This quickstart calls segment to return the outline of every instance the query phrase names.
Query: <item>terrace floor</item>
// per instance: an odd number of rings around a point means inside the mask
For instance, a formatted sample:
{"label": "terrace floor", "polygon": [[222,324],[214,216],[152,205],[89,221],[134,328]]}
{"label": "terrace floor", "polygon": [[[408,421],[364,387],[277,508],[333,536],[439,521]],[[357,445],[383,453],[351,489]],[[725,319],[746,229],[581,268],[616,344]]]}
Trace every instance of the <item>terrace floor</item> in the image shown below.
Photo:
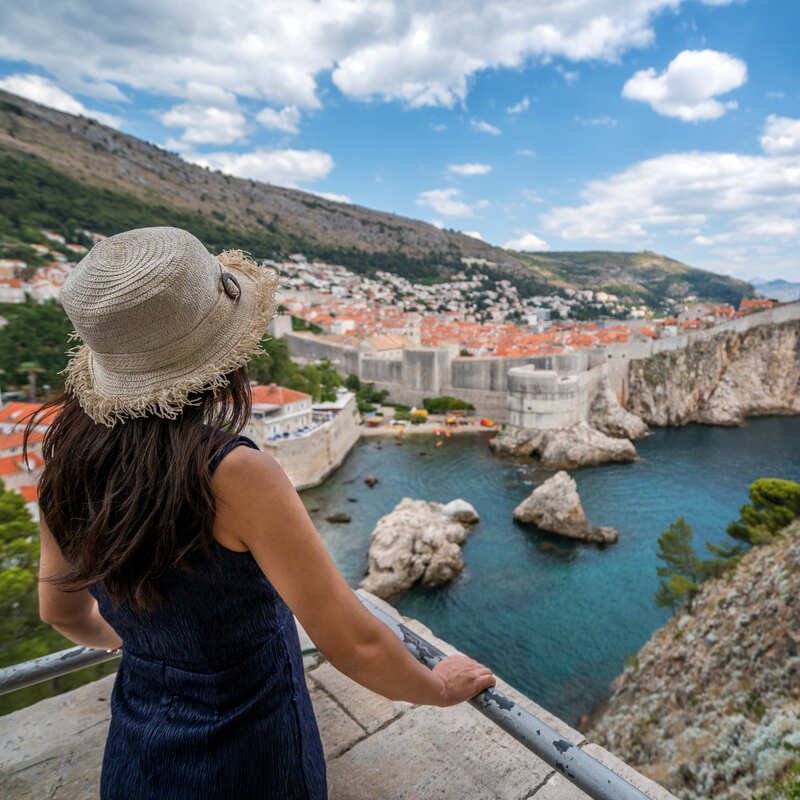
{"label": "terrace floor", "polygon": [[[317,652],[304,657],[306,680],[316,713],[326,755],[330,800],[422,800],[589,800],[586,795],[467,703],[445,708],[390,701],[347,679]],[[110,676],[0,718],[0,796],[9,800],[97,800],[103,749],[110,715],[108,702],[115,675]],[[561,733],[563,737],[631,781],[652,800],[676,800],[670,793],[634,770],[531,701],[497,676],[497,688]],[[391,606],[359,588],[358,592],[449,654],[459,652],[419,622],[401,615]],[[314,645],[298,624],[303,648]]]}

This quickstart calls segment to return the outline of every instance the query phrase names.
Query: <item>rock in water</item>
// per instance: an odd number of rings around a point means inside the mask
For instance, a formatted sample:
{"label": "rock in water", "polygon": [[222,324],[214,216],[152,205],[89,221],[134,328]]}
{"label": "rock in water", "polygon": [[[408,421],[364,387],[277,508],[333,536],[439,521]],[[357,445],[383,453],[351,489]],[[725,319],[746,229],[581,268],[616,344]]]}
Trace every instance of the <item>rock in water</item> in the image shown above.
{"label": "rock in water", "polygon": [[326,521],[333,523],[349,523],[351,520],[351,516],[345,512],[334,512],[325,517]]}
{"label": "rock in water", "polygon": [[459,498],[451,501],[442,507],[442,512],[459,522],[467,524],[473,524],[479,522],[479,517],[473,506],[465,500]]}
{"label": "rock in water", "polygon": [[426,586],[437,586],[448,582],[460,574],[464,566],[460,546],[465,540],[473,524],[479,520],[474,508],[464,500],[455,500],[445,505],[438,503],[404,497],[394,509],[379,520],[371,535],[368,573],[361,583],[362,588],[384,598],[409,588],[418,582]]}
{"label": "rock in water", "polygon": [[575,481],[564,471],[560,471],[536,488],[531,495],[515,508],[513,514],[514,519],[522,523],[534,525],[542,530],[585,541],[600,543],[612,543],[618,541],[618,534],[613,528],[593,526],[588,523],[578,493]]}
{"label": "rock in water", "polygon": [[626,462],[636,460],[636,448],[629,439],[612,437],[597,430],[584,421],[568,428],[539,430],[535,429],[524,429],[511,426],[504,432],[489,440],[490,449],[499,454],[537,457],[543,466],[552,469],[565,469],[611,462]]}

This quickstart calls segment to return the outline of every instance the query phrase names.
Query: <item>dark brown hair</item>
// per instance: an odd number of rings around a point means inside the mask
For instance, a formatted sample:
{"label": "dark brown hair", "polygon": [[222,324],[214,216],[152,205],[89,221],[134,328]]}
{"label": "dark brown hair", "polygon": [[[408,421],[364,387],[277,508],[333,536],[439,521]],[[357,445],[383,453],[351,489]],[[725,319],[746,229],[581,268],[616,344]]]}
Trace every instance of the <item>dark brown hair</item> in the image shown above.
{"label": "dark brown hair", "polygon": [[216,506],[211,487],[211,460],[223,445],[244,428],[250,416],[251,395],[245,366],[227,374],[227,386],[195,393],[175,420],[153,416],[128,419],[109,428],[92,421],[69,390],[50,398],[27,421],[22,452],[27,456],[28,440],[36,425],[51,420],[42,443],[44,468],[38,484],[41,513],[71,568],[65,574],[45,579],[63,586],[66,591],[78,591],[100,580],[114,602],[127,601],[134,610],[151,611],[161,599],[157,579],[173,566],[188,566],[186,556],[198,550],[210,556]]}

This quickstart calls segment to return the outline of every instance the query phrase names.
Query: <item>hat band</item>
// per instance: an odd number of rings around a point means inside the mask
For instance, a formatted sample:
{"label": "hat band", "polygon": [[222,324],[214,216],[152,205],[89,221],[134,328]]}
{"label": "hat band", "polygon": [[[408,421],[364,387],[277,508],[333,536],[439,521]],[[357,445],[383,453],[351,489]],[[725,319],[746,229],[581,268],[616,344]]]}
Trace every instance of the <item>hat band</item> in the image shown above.
{"label": "hat band", "polygon": [[104,369],[110,372],[145,373],[164,368],[182,359],[187,355],[195,353],[205,344],[214,338],[214,334],[231,313],[236,313],[236,306],[225,292],[220,288],[220,294],[214,306],[198,325],[185,336],[153,350],[136,353],[103,353],[92,350],[92,355]]}

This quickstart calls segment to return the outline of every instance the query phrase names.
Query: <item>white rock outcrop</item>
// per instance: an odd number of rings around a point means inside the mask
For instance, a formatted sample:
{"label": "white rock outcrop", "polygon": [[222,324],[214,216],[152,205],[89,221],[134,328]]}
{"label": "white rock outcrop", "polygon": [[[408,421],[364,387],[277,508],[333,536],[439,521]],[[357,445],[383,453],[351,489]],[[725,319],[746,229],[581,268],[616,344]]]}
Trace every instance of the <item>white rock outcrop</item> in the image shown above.
{"label": "white rock outcrop", "polygon": [[612,543],[618,541],[618,534],[613,528],[596,526],[589,524],[582,506],[575,481],[567,472],[561,471],[535,488],[531,495],[520,503],[513,511],[513,518],[521,523],[533,525],[542,530],[587,542]]}
{"label": "white rock outcrop", "polygon": [[584,421],[568,428],[548,430],[525,429],[509,426],[501,433],[489,440],[489,446],[495,453],[537,457],[544,467],[551,469],[565,469],[611,462],[628,462],[636,459],[636,448],[629,439],[606,435]]}
{"label": "white rock outcrop", "polygon": [[427,586],[440,586],[458,576],[464,568],[461,547],[473,525],[479,521],[479,516],[472,505],[460,498],[445,504],[404,497],[393,510],[379,519],[370,539],[368,573],[360,584],[362,588],[384,598],[405,590],[418,583]]}

